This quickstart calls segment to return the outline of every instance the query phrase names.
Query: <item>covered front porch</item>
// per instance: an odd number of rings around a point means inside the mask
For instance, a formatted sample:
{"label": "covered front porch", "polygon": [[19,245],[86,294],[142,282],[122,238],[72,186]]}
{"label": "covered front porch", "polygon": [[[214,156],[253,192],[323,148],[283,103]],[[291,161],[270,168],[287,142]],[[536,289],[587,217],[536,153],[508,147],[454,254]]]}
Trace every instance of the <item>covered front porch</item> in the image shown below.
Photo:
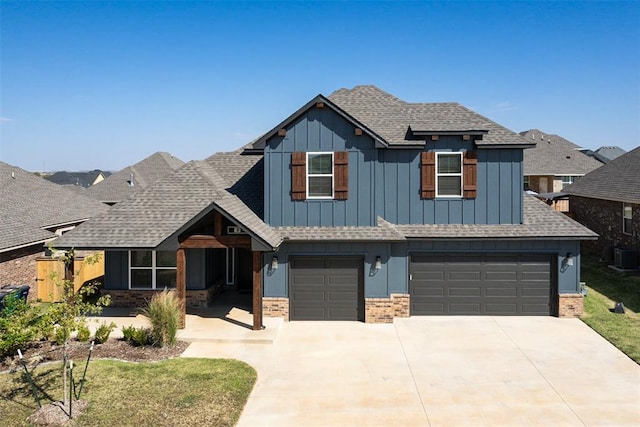
{"label": "covered front porch", "polygon": [[179,245],[176,256],[176,294],[182,305],[181,324],[183,329],[186,325],[187,293],[187,256],[186,251],[191,249],[214,250],[224,249],[226,253],[225,272],[225,284],[235,285],[235,292],[251,295],[252,330],[263,330],[262,297],[262,252],[253,250],[251,237],[239,226],[223,216],[218,210],[214,210],[183,233],[178,238]]}
{"label": "covered front porch", "polygon": [[[264,318],[264,328],[258,331],[253,331],[253,324],[252,295],[232,291],[227,291],[219,295],[210,307],[188,308],[185,314],[185,328],[179,330],[177,334],[178,340],[189,342],[197,342],[267,344],[273,343],[283,322],[282,318]],[[139,308],[127,307],[106,307],[100,315],[90,316],[88,324],[93,333],[100,324],[113,322],[117,325],[110,337],[117,338],[122,338],[122,328],[132,325],[136,327],[146,327],[150,326],[149,320],[141,314]]]}

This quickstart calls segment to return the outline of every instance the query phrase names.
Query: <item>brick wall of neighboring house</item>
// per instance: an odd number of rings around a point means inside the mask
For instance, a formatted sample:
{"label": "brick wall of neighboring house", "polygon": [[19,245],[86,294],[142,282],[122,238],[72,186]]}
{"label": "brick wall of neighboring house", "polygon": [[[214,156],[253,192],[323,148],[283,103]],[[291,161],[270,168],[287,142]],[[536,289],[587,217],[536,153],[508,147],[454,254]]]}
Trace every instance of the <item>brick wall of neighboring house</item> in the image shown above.
{"label": "brick wall of neighboring house", "polygon": [[632,220],[632,234],[627,234],[623,233],[623,213],[622,202],[611,201],[574,196],[570,196],[570,208],[575,220],[579,222],[600,235],[597,241],[582,241],[583,248],[599,255],[604,253],[605,249],[612,248],[617,246],[630,247],[634,247],[640,250],[640,204],[632,204],[633,219]]}
{"label": "brick wall of neighboring house", "polygon": [[37,283],[36,278],[37,274],[36,259],[44,254],[42,243],[35,245],[11,251],[0,253],[0,286],[11,285],[29,285],[30,289],[28,297],[30,301],[37,298]]}

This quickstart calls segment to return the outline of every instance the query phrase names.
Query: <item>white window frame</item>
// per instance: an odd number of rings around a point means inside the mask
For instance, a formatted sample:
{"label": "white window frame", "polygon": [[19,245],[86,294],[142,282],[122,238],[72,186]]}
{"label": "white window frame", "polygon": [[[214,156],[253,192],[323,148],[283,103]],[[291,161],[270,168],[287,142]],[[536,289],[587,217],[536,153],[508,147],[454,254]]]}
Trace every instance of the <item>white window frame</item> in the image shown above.
{"label": "white window frame", "polygon": [[[158,267],[156,264],[156,259],[157,251],[153,250],[140,249],[134,251],[148,251],[152,252],[152,265],[143,267],[134,267],[133,268],[131,258],[133,250],[128,251],[128,285],[130,290],[158,290],[156,282],[156,274],[157,270],[175,270],[177,275],[177,267]],[[131,274],[132,270],[151,270],[152,284],[151,288],[143,287],[132,287],[131,278]]]}
{"label": "white window frame", "polygon": [[[623,234],[630,235],[632,235],[632,230],[633,210],[633,206],[630,204],[626,203],[622,203],[622,230]],[[628,218],[626,215],[627,207],[630,213],[630,215]],[[629,226],[627,229],[626,223],[627,219],[629,222]]]}
{"label": "white window frame", "polygon": [[[334,199],[335,191],[335,176],[334,171],[335,167],[334,160],[334,152],[330,151],[331,152],[306,152],[306,161],[305,165],[306,169],[306,189],[307,199],[311,199],[328,200]],[[309,185],[310,178],[315,177],[328,177],[329,175],[331,178],[331,196],[310,196]],[[312,155],[331,155],[331,174],[311,174],[309,171],[310,167],[309,156]]]}
{"label": "white window frame", "polygon": [[[436,156],[435,173],[436,177],[435,181],[436,193],[436,197],[445,198],[462,198],[462,194],[464,186],[463,177],[464,166],[463,161],[463,152],[436,152]],[[460,177],[460,195],[439,195],[439,178],[442,177]],[[441,155],[458,155],[460,158],[460,173],[439,173],[439,159]]]}
{"label": "white window frame", "polygon": [[[562,187],[567,186],[565,185],[570,185],[574,183],[578,177],[579,176],[560,176],[561,184],[562,182]],[[565,178],[568,178],[568,180],[565,180]]]}

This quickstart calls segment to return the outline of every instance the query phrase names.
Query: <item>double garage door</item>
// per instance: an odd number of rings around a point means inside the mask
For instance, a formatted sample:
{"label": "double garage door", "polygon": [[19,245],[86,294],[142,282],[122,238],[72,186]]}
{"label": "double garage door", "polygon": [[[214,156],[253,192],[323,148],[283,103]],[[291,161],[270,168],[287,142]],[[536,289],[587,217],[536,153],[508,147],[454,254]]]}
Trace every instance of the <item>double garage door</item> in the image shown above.
{"label": "double garage door", "polygon": [[492,255],[416,254],[411,257],[410,272],[411,315],[547,315],[554,314],[554,290],[551,257],[544,255]]}
{"label": "double garage door", "polygon": [[[412,316],[423,315],[555,315],[555,276],[553,272],[552,257],[545,255],[429,254],[412,254],[410,262],[410,312]],[[364,320],[364,261],[362,257],[331,257],[297,256],[291,257],[289,265],[290,301],[290,320]]]}
{"label": "double garage door", "polygon": [[363,258],[359,257],[319,257],[299,256],[290,258],[289,280],[290,284],[290,320],[364,320],[364,315],[363,303],[364,299]]}

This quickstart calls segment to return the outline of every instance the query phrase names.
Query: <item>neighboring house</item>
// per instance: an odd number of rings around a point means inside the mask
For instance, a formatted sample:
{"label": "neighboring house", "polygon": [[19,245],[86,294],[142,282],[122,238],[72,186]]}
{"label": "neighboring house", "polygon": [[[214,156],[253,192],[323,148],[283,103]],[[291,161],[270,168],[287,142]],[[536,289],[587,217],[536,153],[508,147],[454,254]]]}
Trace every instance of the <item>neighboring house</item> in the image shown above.
{"label": "neighboring house", "polygon": [[102,181],[112,173],[108,172],[104,172],[99,170],[94,170],[89,172],[71,172],[61,171],[48,175],[44,175],[43,178],[49,181],[60,185],[71,186],[79,186],[77,187],[87,188]]}
{"label": "neighboring house", "polygon": [[[616,158],[600,168],[593,171],[569,187],[565,188],[565,192],[569,194],[572,212],[576,220],[598,233],[600,237],[597,242],[589,242],[590,247],[602,253],[605,259],[615,260],[619,267],[623,268],[627,267],[632,268],[638,265],[637,253],[640,249],[640,146]],[[631,249],[631,251],[623,253],[624,249]],[[613,248],[621,248],[616,252]],[[618,259],[613,258],[617,255]]]}
{"label": "neighboring house", "polygon": [[531,129],[520,133],[526,140],[537,143],[535,147],[524,151],[524,189],[533,191],[537,193],[559,193],[566,186],[571,184],[584,175],[600,167],[603,163],[581,152],[579,146],[557,135],[544,133],[536,129]]}
{"label": "neighboring house", "polygon": [[625,150],[619,147],[615,146],[603,146],[594,151],[587,149],[580,150],[585,154],[589,156],[594,158],[603,163],[607,163],[612,160],[620,156],[625,153]]}
{"label": "neighboring house", "polygon": [[45,244],[93,216],[106,211],[108,207],[93,199],[61,186],[45,180],[31,173],[0,161],[0,286],[11,284],[26,284],[31,287],[30,298],[37,296],[36,281],[36,258],[44,255]]}
{"label": "neighboring house", "polygon": [[580,240],[596,238],[596,234],[523,192],[523,152],[535,143],[456,103],[415,104],[401,100],[373,86],[359,86],[350,90],[342,89],[327,97],[318,95],[257,140],[236,152],[215,154],[205,160],[190,163],[62,238],[62,245],[106,250],[106,289],[117,304],[133,304],[149,297],[150,291],[176,286],[179,297],[191,305],[204,305],[215,288],[235,287],[253,294],[254,329],[261,328],[263,314],[293,320],[357,320],[369,322],[391,322],[393,318],[422,315],[548,315],[573,316],[582,313],[580,286]]}
{"label": "neighboring house", "polygon": [[167,152],[157,152],[152,155],[133,165],[125,168],[111,175],[99,183],[88,188],[86,194],[91,197],[109,205],[113,205],[128,197],[132,194],[148,187],[164,176],[168,175],[185,163]]}

